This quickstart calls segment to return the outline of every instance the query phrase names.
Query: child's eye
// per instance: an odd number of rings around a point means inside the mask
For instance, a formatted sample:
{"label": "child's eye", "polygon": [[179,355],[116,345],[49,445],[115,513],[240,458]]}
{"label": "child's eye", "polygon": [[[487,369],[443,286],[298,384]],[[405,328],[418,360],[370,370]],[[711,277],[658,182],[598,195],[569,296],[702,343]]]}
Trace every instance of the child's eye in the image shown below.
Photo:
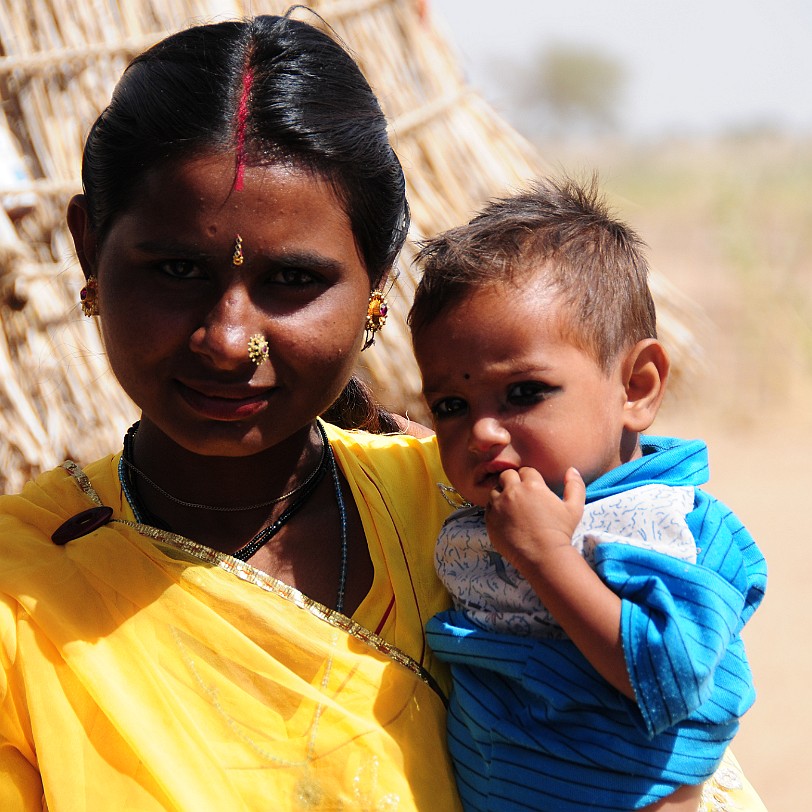
{"label": "child's eye", "polygon": [[160,263],[159,268],[162,272],[171,277],[177,279],[202,278],[204,274],[201,268],[196,262],[188,260],[170,260]]}
{"label": "child's eye", "polygon": [[458,415],[466,411],[467,405],[463,399],[456,397],[446,397],[438,400],[431,404],[430,410],[435,420],[440,420]]}
{"label": "child's eye", "polygon": [[512,385],[508,388],[507,395],[507,400],[509,404],[518,406],[535,404],[543,400],[553,391],[554,387],[537,381],[524,381]]}

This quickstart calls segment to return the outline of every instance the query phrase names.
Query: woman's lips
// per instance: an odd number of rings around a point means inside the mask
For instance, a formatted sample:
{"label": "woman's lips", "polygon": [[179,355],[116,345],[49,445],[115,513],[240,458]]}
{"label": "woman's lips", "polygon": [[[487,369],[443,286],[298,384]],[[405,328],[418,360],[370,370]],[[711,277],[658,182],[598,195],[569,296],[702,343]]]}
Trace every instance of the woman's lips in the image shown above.
{"label": "woman's lips", "polygon": [[236,421],[250,417],[267,408],[270,397],[274,390],[270,388],[257,389],[248,387],[199,387],[178,382],[181,398],[198,414],[209,419],[225,421]]}

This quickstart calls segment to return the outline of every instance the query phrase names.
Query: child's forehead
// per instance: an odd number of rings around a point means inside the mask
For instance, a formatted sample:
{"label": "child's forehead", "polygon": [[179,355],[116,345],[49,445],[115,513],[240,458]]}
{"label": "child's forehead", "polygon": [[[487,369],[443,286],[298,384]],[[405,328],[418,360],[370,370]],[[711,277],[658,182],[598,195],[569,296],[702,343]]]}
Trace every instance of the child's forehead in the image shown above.
{"label": "child's forehead", "polygon": [[568,343],[572,333],[571,319],[563,315],[558,296],[548,288],[531,283],[521,284],[499,282],[464,291],[415,336],[415,348],[420,359],[433,359],[439,346],[449,352],[452,344],[456,351],[462,349],[469,353],[483,352],[492,357],[500,350],[508,361],[517,352],[534,346],[564,341]]}
{"label": "child's forehead", "polygon": [[457,325],[467,334],[486,332],[492,339],[517,320],[532,328],[522,332],[528,342],[547,341],[553,338],[582,350],[590,350],[584,324],[578,319],[576,303],[568,301],[565,292],[561,290],[543,267],[509,278],[470,288],[438,318],[442,330]]}
{"label": "child's forehead", "polygon": [[538,308],[543,311],[548,318],[557,315],[564,307],[559,291],[548,272],[542,267],[533,267],[500,279],[495,279],[479,285],[472,286],[460,297],[459,304],[465,303],[471,309],[495,308],[509,310],[525,310]]}

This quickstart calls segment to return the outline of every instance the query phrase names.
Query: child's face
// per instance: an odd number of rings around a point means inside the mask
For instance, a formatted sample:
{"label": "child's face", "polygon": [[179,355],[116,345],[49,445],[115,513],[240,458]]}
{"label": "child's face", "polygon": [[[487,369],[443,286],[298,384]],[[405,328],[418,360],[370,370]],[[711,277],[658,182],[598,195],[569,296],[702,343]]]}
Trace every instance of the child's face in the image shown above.
{"label": "child's face", "polygon": [[628,434],[624,423],[626,399],[621,360],[605,373],[592,357],[561,334],[558,304],[537,277],[517,285],[496,285],[472,293],[445,312],[419,334],[414,347],[422,374],[425,397],[432,413],[444,468],[451,483],[470,503],[485,506],[502,470],[529,467],[539,470],[549,487],[560,494],[565,471],[574,465],[588,483],[621,463],[622,452],[637,441]]}

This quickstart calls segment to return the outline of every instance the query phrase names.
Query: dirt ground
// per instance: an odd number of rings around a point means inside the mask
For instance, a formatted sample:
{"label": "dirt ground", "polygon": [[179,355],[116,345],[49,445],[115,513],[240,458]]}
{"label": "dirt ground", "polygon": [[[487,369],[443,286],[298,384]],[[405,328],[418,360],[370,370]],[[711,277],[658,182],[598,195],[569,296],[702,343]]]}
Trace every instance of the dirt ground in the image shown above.
{"label": "dirt ground", "polygon": [[[812,481],[809,464],[812,453],[812,378],[807,365],[780,361],[783,323],[777,319],[775,342],[768,332],[759,338],[757,351],[750,352],[737,329],[741,313],[710,296],[705,298],[706,311],[713,322],[711,332],[704,340],[706,372],[690,391],[667,402],[652,432],[705,439],[709,446],[711,479],[706,489],[732,508],[750,530],[768,560],[769,576],[766,600],[743,632],[757,688],[757,702],[744,718],[733,749],[770,812],[803,812],[811,807],[802,779],[806,737],[812,729],[812,699],[805,691],[812,683],[812,647],[805,619],[804,596],[812,590],[812,542],[805,537],[804,507]],[[681,289],[695,296],[706,283],[698,273],[689,278],[683,275]],[[734,297],[722,285],[718,294],[728,305]]]}
{"label": "dirt ground", "polygon": [[811,559],[809,540],[803,538],[802,506],[809,494],[809,454],[812,449],[812,427],[808,410],[797,419],[774,414],[763,429],[737,435],[714,433],[710,438],[717,468],[711,487],[736,508],[763,549],[770,567],[767,598],[745,635],[758,690],[757,703],[745,719],[735,749],[772,812],[808,809],[808,793],[801,794],[801,785],[806,736],[812,728],[812,702],[805,690],[812,682],[812,650],[807,643],[809,636],[803,615],[804,595],[810,588],[809,579]]}
{"label": "dirt ground", "polygon": [[702,437],[708,441],[711,464],[711,480],[707,489],[728,504],[746,524],[769,561],[768,595],[744,633],[757,688],[757,702],[744,718],[733,749],[752,783],[756,786],[770,812],[801,812],[811,807],[801,786],[806,736],[812,727],[812,703],[805,690],[812,682],[812,654],[803,609],[804,595],[810,590],[809,575],[812,558],[809,541],[803,537],[802,509],[810,485],[809,458],[812,447],[812,418],[809,411],[794,407],[784,414],[777,410],[766,416],[763,423],[737,427],[716,424],[699,410],[678,410],[680,414],[664,414],[655,427],[659,432]]}

